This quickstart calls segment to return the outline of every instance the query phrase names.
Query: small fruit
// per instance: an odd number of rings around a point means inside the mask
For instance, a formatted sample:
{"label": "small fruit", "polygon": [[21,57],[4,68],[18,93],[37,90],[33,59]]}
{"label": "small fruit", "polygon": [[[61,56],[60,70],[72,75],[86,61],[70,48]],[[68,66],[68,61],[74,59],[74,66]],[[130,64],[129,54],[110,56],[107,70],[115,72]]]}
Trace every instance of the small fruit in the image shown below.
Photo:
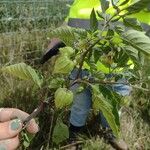
{"label": "small fruit", "polygon": [[59,49],[61,55],[65,55],[69,56],[69,57],[75,53],[75,50],[71,47],[64,47]]}
{"label": "small fruit", "polygon": [[71,104],[73,100],[73,93],[69,90],[66,88],[58,88],[55,93],[55,97],[54,95],[55,99],[54,102],[55,100],[55,105],[57,109],[61,109]]}
{"label": "small fruit", "polygon": [[54,74],[57,73],[67,74],[71,72],[73,69],[75,65],[76,64],[72,61],[66,56],[61,56],[59,57],[58,57],[55,63],[53,72]]}

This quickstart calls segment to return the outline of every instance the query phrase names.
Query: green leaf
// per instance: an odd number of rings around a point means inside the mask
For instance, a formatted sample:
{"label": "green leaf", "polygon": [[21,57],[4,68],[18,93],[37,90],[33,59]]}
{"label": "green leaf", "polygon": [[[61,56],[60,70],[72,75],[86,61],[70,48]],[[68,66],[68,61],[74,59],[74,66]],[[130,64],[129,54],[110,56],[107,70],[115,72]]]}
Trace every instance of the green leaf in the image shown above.
{"label": "green leaf", "polygon": [[99,88],[101,92],[104,96],[105,98],[111,102],[112,108],[112,113],[114,114],[115,120],[116,123],[119,128],[120,126],[120,124],[119,111],[118,112],[120,104],[121,103],[121,99],[120,95],[119,95],[115,92],[109,89],[104,85],[99,85]]}
{"label": "green leaf", "polygon": [[99,16],[101,19],[105,19],[105,15],[104,17],[105,14],[101,12],[97,11],[98,18]]}
{"label": "green leaf", "polygon": [[61,142],[62,142],[68,138],[69,136],[69,132],[68,128],[63,122],[57,121],[56,125],[55,125],[52,138],[53,142],[57,144],[57,145]]}
{"label": "green leaf", "polygon": [[104,97],[99,91],[99,87],[96,85],[92,85],[92,97],[93,105],[95,105],[96,109],[100,110],[100,112],[101,110],[106,119],[113,132],[116,137],[120,136],[119,135],[119,130],[117,125],[115,121],[115,118],[112,112],[112,106],[107,101]]}
{"label": "green leaf", "polygon": [[135,18],[125,18],[124,17],[123,22],[126,27],[131,27],[136,30],[142,31],[143,30],[139,21]]}
{"label": "green leaf", "polygon": [[26,80],[30,80],[34,82],[34,83],[40,87],[41,87],[42,81],[36,72],[31,66],[27,65],[24,63],[19,63],[17,64],[16,64],[4,67],[0,70],[2,70],[2,72],[8,73],[21,79]]}
{"label": "green leaf", "polygon": [[105,13],[105,12],[109,7],[109,1],[107,0],[102,0],[100,1],[101,3],[101,8],[103,13]]}
{"label": "green leaf", "polygon": [[129,5],[130,6],[126,8],[126,9],[129,13],[130,14],[136,13],[142,10],[148,6],[146,5],[149,5],[150,4],[150,0],[136,0],[136,1]]}
{"label": "green leaf", "polygon": [[66,26],[64,27],[65,26],[57,28],[48,35],[51,37],[55,37],[60,39],[68,46],[72,46],[75,39],[75,34],[72,28],[67,26],[66,28]]}
{"label": "green leaf", "polygon": [[129,59],[128,55],[126,54],[124,50],[120,50],[116,55],[114,58],[115,62],[116,64],[117,62],[117,67],[123,67],[127,66],[127,63]]}
{"label": "green leaf", "polygon": [[139,60],[138,53],[138,52],[134,47],[127,45],[123,47],[124,52],[128,55],[135,65],[136,64],[138,67],[140,62]]}
{"label": "green leaf", "polygon": [[90,17],[90,28],[92,31],[96,31],[98,28],[98,21],[96,17],[96,14],[94,9],[93,7]]}
{"label": "green leaf", "polygon": [[108,29],[107,34],[108,37],[110,37],[114,36],[115,33],[114,32],[112,29]]}
{"label": "green leaf", "polygon": [[61,39],[67,46],[72,46],[75,41],[76,40],[77,40],[79,36],[86,36],[86,32],[87,33],[84,29],[80,29],[74,28],[67,26],[63,26],[58,28],[57,28],[51,32],[50,32],[48,36],[51,38],[54,37]]}
{"label": "green leaf", "polygon": [[123,33],[125,29],[124,30],[124,26],[120,25],[116,25],[115,27],[115,31],[119,34]]}
{"label": "green leaf", "polygon": [[118,5],[121,6],[122,6],[128,3],[130,0],[123,0],[125,1],[121,2],[122,3]]}
{"label": "green leaf", "polygon": [[100,48],[98,47],[99,48],[95,48],[93,53],[94,57],[94,60],[96,64],[102,54],[102,52]]}
{"label": "green leaf", "polygon": [[147,55],[150,55],[150,38],[143,33],[145,32],[142,32],[134,30],[128,30],[128,31],[123,33],[122,35],[122,39],[126,44],[131,46],[135,48],[137,50]]}

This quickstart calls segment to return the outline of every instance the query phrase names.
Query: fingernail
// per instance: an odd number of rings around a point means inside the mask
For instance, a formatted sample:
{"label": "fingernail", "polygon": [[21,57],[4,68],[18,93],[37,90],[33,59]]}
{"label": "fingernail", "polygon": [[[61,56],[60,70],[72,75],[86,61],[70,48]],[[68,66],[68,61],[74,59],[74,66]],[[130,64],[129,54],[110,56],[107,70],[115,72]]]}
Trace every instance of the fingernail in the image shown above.
{"label": "fingernail", "polygon": [[40,129],[38,125],[36,123],[35,128],[36,132],[39,132]]}
{"label": "fingernail", "polygon": [[20,128],[21,124],[21,120],[17,119],[16,119],[12,121],[10,125],[11,130],[18,130]]}
{"label": "fingernail", "polygon": [[0,150],[6,150],[6,147],[4,145],[0,144]]}

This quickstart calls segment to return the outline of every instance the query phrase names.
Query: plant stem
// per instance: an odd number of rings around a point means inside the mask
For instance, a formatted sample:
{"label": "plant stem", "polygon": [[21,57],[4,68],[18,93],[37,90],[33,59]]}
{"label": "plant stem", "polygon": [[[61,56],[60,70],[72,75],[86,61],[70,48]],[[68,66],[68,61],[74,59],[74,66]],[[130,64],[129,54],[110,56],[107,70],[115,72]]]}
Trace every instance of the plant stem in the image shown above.
{"label": "plant stem", "polygon": [[104,85],[108,84],[106,85],[120,84],[127,85],[133,88],[142,90],[148,92],[150,92],[150,90],[145,88],[140,87],[135,85],[131,85],[130,83],[124,82],[118,82],[110,81],[96,80],[91,80],[93,81],[87,80],[78,79],[74,81],[71,85],[71,86],[75,84],[76,83],[84,83],[88,85],[91,85],[91,83],[99,84]]}
{"label": "plant stem", "polygon": [[106,20],[106,16],[104,22],[105,22],[102,30],[101,31],[100,35],[98,39],[99,40],[96,40],[93,44],[88,47],[86,51],[85,51],[81,57],[81,61],[79,65],[78,73],[77,74],[76,79],[78,79],[80,75],[84,62],[85,58],[88,53],[96,44],[100,42],[100,40],[104,39],[102,37],[103,32],[108,25],[111,20],[123,10],[118,10],[120,11],[116,11],[118,12],[116,13],[108,20]]}
{"label": "plant stem", "polygon": [[71,147],[74,146],[81,144],[83,144],[83,141],[78,141],[76,142],[71,144],[65,145],[67,146],[60,147],[60,150],[61,150],[65,149],[63,150],[68,149]]}
{"label": "plant stem", "polygon": [[52,131],[53,124],[54,120],[54,111],[55,110],[51,109],[52,115],[51,119],[51,123],[48,137],[47,143],[46,150],[49,150],[50,144],[49,144],[51,139]]}
{"label": "plant stem", "polygon": [[90,46],[89,47],[83,54],[81,57],[82,57],[81,60],[81,62],[80,62],[78,71],[76,79],[78,79],[81,72],[84,61],[86,56],[91,49],[102,39],[99,39]]}
{"label": "plant stem", "polygon": [[49,103],[50,99],[48,99],[46,100],[41,102],[41,103],[29,116],[24,120],[23,121],[23,126],[22,130],[24,130],[28,125],[31,120],[37,116],[40,112],[44,110],[44,109]]}

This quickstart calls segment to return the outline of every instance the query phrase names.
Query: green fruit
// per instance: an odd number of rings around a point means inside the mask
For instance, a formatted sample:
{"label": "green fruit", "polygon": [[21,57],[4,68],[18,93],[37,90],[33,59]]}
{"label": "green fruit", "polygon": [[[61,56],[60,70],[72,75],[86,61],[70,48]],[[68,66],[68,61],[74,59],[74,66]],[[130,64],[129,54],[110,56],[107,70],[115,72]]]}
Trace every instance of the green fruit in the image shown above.
{"label": "green fruit", "polygon": [[66,56],[62,56],[58,57],[55,63],[55,64],[54,68],[53,73],[59,73],[66,74],[70,73],[73,69],[75,65],[76,64],[72,61]]}
{"label": "green fruit", "polygon": [[55,100],[53,101],[55,101],[55,105],[57,109],[61,109],[71,104],[73,100],[73,93],[69,90],[66,88],[58,88],[55,93],[55,97],[54,95]]}
{"label": "green fruit", "polygon": [[113,64],[113,60],[112,56],[107,55],[103,55],[103,57],[102,55],[100,59],[101,61],[104,65],[109,66],[112,64]]}
{"label": "green fruit", "polygon": [[74,54],[75,52],[75,50],[71,47],[62,47],[64,48],[60,48],[59,50],[61,54],[61,55],[65,55],[70,56]]}
{"label": "green fruit", "polygon": [[60,87],[64,81],[64,79],[62,78],[54,78],[56,79],[52,79],[50,82],[50,83],[48,87],[51,89],[56,89]]}

